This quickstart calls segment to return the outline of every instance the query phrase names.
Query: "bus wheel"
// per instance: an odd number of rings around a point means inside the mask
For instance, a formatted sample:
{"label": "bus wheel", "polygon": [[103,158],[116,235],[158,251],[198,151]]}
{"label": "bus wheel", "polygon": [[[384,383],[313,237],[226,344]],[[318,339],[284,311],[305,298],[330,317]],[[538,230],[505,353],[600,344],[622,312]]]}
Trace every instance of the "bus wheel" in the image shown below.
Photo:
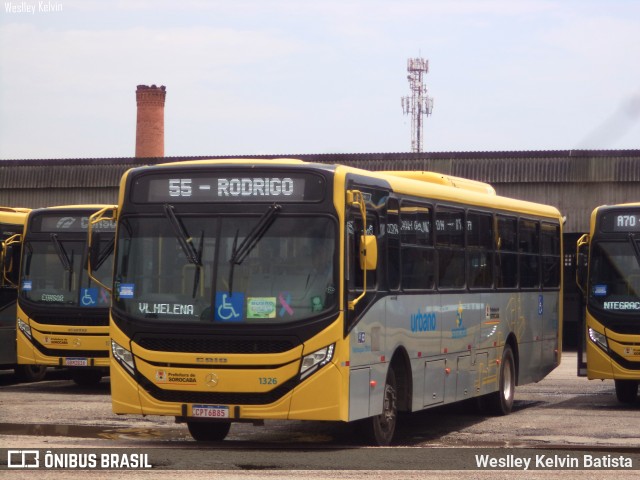
{"label": "bus wheel", "polygon": [[499,387],[498,391],[478,398],[478,404],[481,410],[496,415],[506,415],[510,413],[512,409],[514,401],[516,377],[515,370],[515,362],[513,352],[510,346],[506,345],[503,352],[500,365],[499,380]]}
{"label": "bus wheel", "polygon": [[71,371],[71,375],[72,379],[77,385],[84,387],[88,387],[96,385],[101,381],[102,377],[102,373],[98,370],[84,370],[79,369]]}
{"label": "bus wheel", "polygon": [[386,446],[390,444],[394,435],[397,422],[397,397],[396,378],[393,368],[389,368],[384,391],[383,406],[383,410],[381,414],[361,420],[360,431],[364,441],[369,444],[379,446]]}
{"label": "bus wheel", "polygon": [[632,380],[615,380],[615,389],[617,398],[620,403],[630,404],[635,403],[637,398],[638,386],[638,381]]}
{"label": "bus wheel", "polygon": [[21,380],[27,382],[34,382],[42,380],[45,376],[47,367],[42,365],[17,365],[14,370],[17,377]]}
{"label": "bus wheel", "polygon": [[188,429],[192,437],[197,441],[222,441],[227,435],[231,426],[231,422],[187,422]]}

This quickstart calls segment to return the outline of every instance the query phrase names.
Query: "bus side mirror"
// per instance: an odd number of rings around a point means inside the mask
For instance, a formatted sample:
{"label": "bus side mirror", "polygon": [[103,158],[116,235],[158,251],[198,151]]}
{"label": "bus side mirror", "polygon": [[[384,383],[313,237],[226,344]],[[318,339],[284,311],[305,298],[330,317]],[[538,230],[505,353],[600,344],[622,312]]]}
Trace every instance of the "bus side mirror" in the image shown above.
{"label": "bus side mirror", "polygon": [[16,234],[1,242],[1,249],[0,268],[2,269],[0,283],[4,283],[6,282],[10,285],[17,287],[17,285],[11,278],[17,279],[17,270],[19,266],[15,264],[16,256],[17,253],[15,249],[19,249],[21,245],[22,237],[20,234]]}
{"label": "bus side mirror", "polygon": [[4,265],[10,270],[12,266],[12,259],[14,255],[14,245],[8,245],[4,244],[3,247],[3,257]]}
{"label": "bus side mirror", "polygon": [[108,256],[106,253],[108,249],[114,248],[115,236],[107,250],[101,250],[101,232],[93,227],[105,221],[115,222],[117,217],[117,207],[106,207],[89,216],[89,220],[87,236],[88,248],[88,260],[87,271],[90,279],[111,294],[112,288],[106,285],[96,278],[93,272],[97,271]]}
{"label": "bus side mirror", "polygon": [[2,241],[0,255],[1,253],[1,260],[0,258],[1,264],[0,264],[3,273],[3,277],[6,278],[11,269],[12,247],[6,245]]}
{"label": "bus side mirror", "polygon": [[360,266],[362,270],[376,270],[377,266],[377,259],[378,255],[377,248],[377,240],[375,235],[362,235],[360,238]]}
{"label": "bus side mirror", "polygon": [[588,234],[584,234],[577,242],[576,257],[576,283],[582,294],[586,296],[587,292],[588,263],[589,251],[589,238]]}
{"label": "bus side mirror", "polygon": [[89,242],[89,256],[90,266],[94,268],[99,263],[100,255],[101,235],[99,231],[91,231]]}

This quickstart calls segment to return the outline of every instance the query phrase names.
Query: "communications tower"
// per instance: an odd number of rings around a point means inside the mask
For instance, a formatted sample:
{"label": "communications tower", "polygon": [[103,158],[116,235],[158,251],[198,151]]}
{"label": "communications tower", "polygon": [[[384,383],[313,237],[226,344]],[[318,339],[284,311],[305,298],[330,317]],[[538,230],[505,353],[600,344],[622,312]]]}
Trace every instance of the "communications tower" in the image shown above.
{"label": "communications tower", "polygon": [[407,63],[408,79],[410,85],[411,95],[402,97],[401,102],[404,114],[411,115],[411,152],[422,152],[423,142],[423,122],[422,117],[425,115],[431,115],[433,104],[433,98],[427,95],[427,88],[423,83],[423,78],[428,71],[428,60],[421,58],[410,58]]}

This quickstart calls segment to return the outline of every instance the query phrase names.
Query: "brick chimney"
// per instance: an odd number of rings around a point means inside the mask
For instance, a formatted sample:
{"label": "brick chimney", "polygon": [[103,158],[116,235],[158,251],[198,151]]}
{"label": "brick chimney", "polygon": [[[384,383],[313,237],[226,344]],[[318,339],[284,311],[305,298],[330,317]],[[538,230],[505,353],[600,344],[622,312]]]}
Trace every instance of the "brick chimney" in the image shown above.
{"label": "brick chimney", "polygon": [[136,91],[137,113],[136,136],[136,146],[135,157],[164,157],[164,109],[166,93],[166,87],[153,85],[149,86],[143,85],[138,85]]}

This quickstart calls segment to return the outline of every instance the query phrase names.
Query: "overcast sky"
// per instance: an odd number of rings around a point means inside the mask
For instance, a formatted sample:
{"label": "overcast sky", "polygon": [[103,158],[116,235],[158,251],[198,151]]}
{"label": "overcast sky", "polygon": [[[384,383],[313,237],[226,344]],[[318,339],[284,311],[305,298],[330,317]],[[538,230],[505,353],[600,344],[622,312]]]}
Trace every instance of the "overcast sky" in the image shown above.
{"label": "overcast sky", "polygon": [[197,155],[398,152],[411,151],[410,117],[403,115],[400,98],[409,94],[406,65],[411,56],[430,60],[426,83],[434,102],[433,114],[424,121],[424,151],[451,151],[609,149],[640,149],[640,0],[235,0],[1,1],[0,24],[0,159],[126,157],[135,155],[135,89],[138,84],[166,85],[165,148],[166,156]]}

